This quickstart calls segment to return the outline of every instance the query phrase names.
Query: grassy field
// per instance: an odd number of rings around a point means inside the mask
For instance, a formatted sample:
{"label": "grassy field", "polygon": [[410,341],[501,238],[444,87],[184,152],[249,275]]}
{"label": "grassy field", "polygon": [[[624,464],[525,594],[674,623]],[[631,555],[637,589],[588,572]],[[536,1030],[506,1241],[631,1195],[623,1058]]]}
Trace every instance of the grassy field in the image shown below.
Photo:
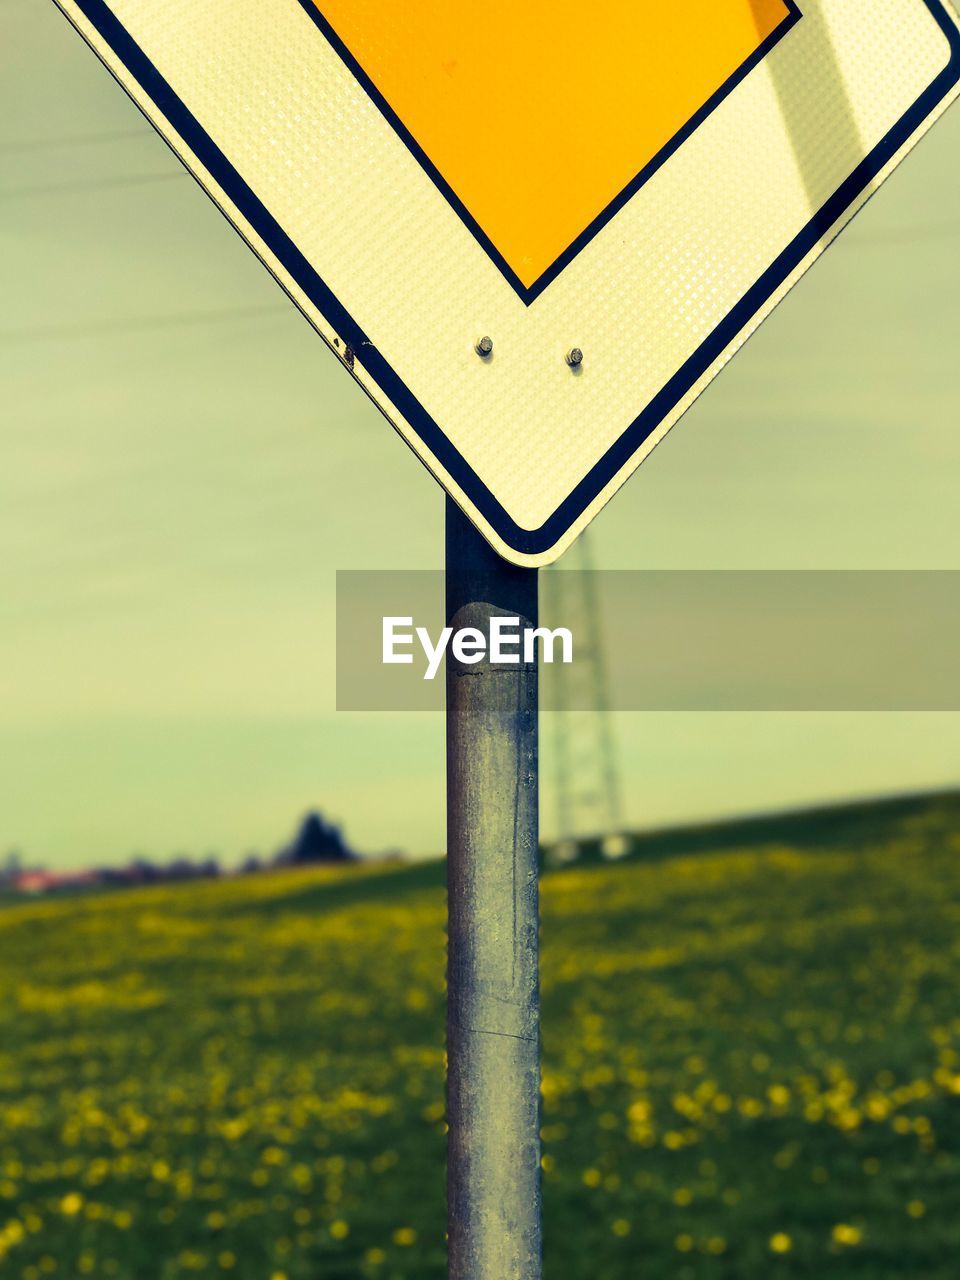
{"label": "grassy field", "polygon": [[[960,802],[945,797],[646,839],[628,861],[549,872],[543,882],[546,1271],[551,1280],[785,1280],[789,1277],[956,1277],[960,1229]],[[0,911],[0,1275],[28,1280],[85,1276],[145,1280],[201,1275],[253,1280],[429,1280],[443,1276],[443,896],[440,867],[276,873],[234,882],[23,904]]]}

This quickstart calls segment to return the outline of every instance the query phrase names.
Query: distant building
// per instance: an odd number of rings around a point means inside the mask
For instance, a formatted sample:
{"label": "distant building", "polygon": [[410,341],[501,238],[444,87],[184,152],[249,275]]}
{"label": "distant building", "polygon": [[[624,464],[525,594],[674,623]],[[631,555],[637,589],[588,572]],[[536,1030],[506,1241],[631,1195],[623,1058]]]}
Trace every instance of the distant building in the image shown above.
{"label": "distant building", "polygon": [[92,886],[98,882],[97,876],[90,871],[67,872],[57,872],[40,869],[20,871],[10,881],[11,887],[17,892],[34,895]]}

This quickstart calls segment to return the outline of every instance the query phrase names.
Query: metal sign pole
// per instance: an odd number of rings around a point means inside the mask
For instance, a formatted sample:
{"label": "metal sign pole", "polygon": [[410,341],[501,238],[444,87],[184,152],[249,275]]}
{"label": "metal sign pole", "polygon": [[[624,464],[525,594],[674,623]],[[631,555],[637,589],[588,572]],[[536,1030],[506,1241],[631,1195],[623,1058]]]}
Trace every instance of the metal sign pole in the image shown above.
{"label": "metal sign pole", "polygon": [[[509,665],[465,662],[447,651],[448,940],[448,1244],[450,1280],[539,1280],[541,1273],[540,1143],[539,1138],[538,699],[536,663]],[[537,571],[503,561],[449,498],[446,507],[446,625],[477,628],[486,638],[492,616],[512,616],[533,627],[537,621]]]}

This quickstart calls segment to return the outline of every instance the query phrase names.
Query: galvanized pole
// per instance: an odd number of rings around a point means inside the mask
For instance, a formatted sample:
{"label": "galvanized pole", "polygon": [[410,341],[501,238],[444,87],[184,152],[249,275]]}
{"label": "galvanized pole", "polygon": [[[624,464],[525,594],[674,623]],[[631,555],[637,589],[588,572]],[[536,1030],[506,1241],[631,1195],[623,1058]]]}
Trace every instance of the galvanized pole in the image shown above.
{"label": "galvanized pole", "polygon": [[[538,706],[536,662],[504,666],[460,661],[447,651],[448,946],[448,1239],[450,1280],[541,1280],[540,1144],[539,1137]],[[451,500],[447,499],[446,558],[447,626],[476,628],[487,635],[492,616],[512,616],[533,627],[537,620],[537,570],[516,567],[499,558]]]}

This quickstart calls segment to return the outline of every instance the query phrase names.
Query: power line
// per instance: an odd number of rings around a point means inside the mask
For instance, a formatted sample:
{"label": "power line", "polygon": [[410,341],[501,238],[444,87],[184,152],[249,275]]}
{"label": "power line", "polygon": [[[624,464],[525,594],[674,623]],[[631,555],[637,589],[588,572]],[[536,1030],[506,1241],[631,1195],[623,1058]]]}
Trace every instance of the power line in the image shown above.
{"label": "power line", "polygon": [[894,242],[910,244],[920,243],[929,238],[937,238],[953,235],[960,231],[960,220],[955,220],[915,227],[899,227],[881,228],[860,234],[850,234],[841,242],[851,248],[857,245],[866,247]]}
{"label": "power line", "polygon": [[76,146],[96,145],[118,141],[141,139],[154,136],[151,130],[137,130],[115,131],[95,134],[65,136],[58,138],[36,139],[24,139],[0,142],[0,153],[17,152],[26,152],[61,149]]}
{"label": "power line", "polygon": [[93,338],[116,332],[159,330],[254,319],[290,311],[291,305],[282,303],[243,307],[239,307],[118,318],[99,322],[70,325],[53,325],[0,331],[0,343],[27,344],[34,342]]}
{"label": "power line", "polygon": [[75,192],[89,192],[112,188],[121,188],[148,185],[186,178],[190,176],[184,170],[157,174],[124,176],[91,180],[84,180],[59,184],[39,184],[14,188],[0,189],[0,199],[26,198]]}

